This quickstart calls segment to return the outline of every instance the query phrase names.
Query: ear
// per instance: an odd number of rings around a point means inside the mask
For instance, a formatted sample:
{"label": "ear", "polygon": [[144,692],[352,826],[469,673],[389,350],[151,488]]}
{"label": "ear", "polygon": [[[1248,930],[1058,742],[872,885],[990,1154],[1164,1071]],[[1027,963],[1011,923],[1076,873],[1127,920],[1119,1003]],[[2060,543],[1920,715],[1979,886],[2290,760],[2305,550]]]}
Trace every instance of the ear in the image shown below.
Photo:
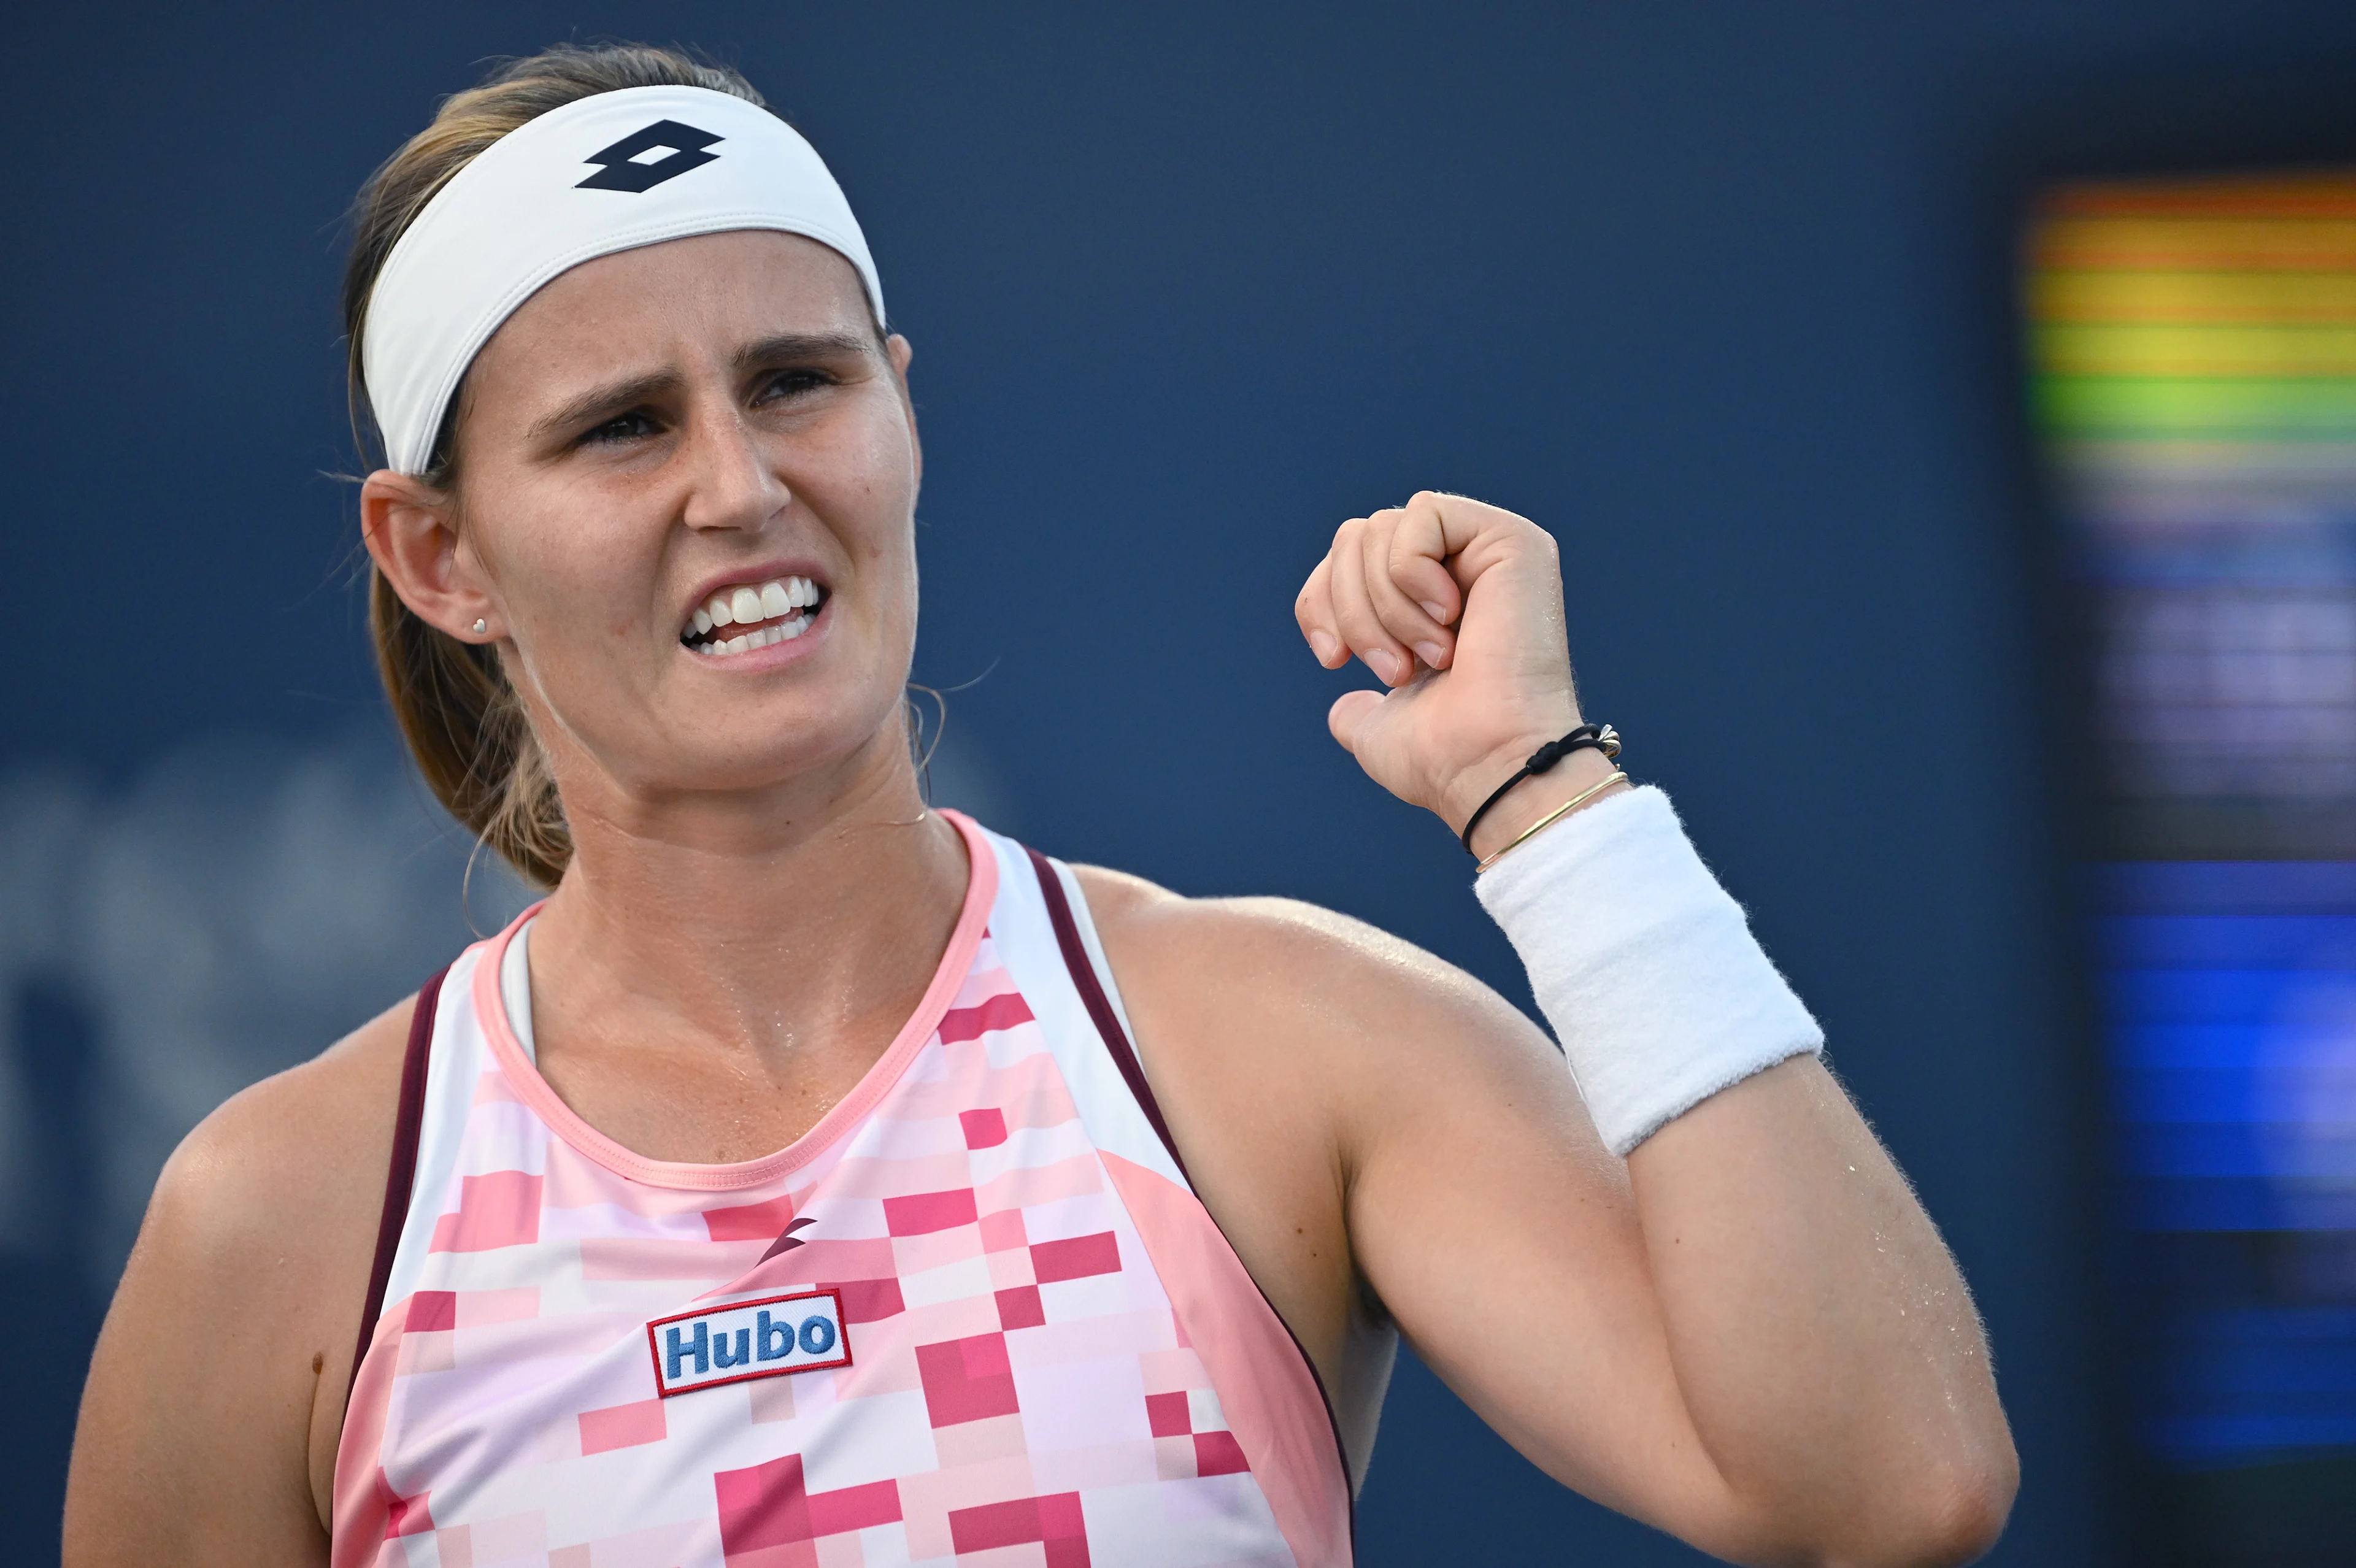
{"label": "ear", "polygon": [[376,565],[403,603],[423,621],[458,640],[477,644],[495,643],[503,634],[497,607],[485,589],[473,552],[462,550],[453,521],[452,498],[412,477],[380,469],[362,482],[361,517],[364,543]]}
{"label": "ear", "polygon": [[896,333],[889,336],[886,342],[887,352],[897,379],[911,437],[916,482],[921,485],[923,472],[923,452],[907,379],[907,371],[913,357],[913,347],[905,336]]}

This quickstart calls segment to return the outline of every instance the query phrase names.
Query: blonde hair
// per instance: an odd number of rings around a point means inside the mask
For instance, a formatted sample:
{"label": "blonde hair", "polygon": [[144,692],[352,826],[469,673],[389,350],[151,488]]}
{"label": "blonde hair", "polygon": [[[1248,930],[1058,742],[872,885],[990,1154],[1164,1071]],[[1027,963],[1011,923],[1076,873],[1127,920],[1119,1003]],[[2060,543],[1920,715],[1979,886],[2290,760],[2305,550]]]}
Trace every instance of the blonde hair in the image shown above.
{"label": "blonde hair", "polygon": [[[409,751],[434,795],[449,811],[534,885],[553,887],[572,858],[572,837],[548,761],[495,651],[448,636],[411,612],[380,571],[370,566],[369,625],[381,679]],[[379,274],[402,234],[448,180],[497,140],[543,113],[597,93],[649,86],[693,86],[725,92],[766,109],[765,100],[736,72],[673,49],[635,45],[562,46],[500,66],[479,85],[445,100],[428,126],[404,144],[364,185],[355,203],[353,242],[341,296],[348,345],[348,380],[355,437],[366,457],[380,460],[381,449],[369,404],[361,358],[369,301]],[[457,458],[454,439],[459,399],[452,398],[423,480],[447,494],[456,480]]]}

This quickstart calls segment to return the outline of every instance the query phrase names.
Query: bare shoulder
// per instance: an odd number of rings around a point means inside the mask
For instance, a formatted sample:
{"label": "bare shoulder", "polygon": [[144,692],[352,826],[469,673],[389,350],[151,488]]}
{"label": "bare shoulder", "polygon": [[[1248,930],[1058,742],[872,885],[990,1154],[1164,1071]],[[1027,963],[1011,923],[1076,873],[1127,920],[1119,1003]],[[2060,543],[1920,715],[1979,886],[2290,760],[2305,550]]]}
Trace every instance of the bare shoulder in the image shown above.
{"label": "bare shoulder", "polygon": [[1091,915],[1107,942],[1138,945],[1143,957],[1153,948],[1171,948],[1192,959],[1215,955],[1240,958],[1257,952],[1266,954],[1280,970],[1285,960],[1406,965],[1434,980],[1451,978],[1470,982],[1470,977],[1414,945],[1363,922],[1302,901],[1268,896],[1192,898],[1133,874],[1088,864],[1072,868],[1087,894]]}
{"label": "bare shoulder", "polygon": [[[94,1353],[76,1440],[66,1520],[70,1563],[205,1559],[216,1526],[230,1538],[271,1538],[292,1557],[263,1552],[250,1560],[306,1560],[318,1541],[391,1155],[395,1104],[414,997],[380,1015],[313,1060],[255,1084],[227,1101],[189,1134],[165,1167]],[[163,1509],[155,1497],[204,1498],[202,1507]]]}
{"label": "bare shoulder", "polygon": [[1304,901],[1279,897],[1188,898],[1130,873],[1088,865],[1074,868],[1122,987],[1183,988],[1199,1008],[1286,1012],[1305,1009],[1344,1029],[1365,1017],[1396,1018],[1398,1008],[1473,1015],[1494,1023],[1522,1016],[1474,976],[1412,944],[1364,922]]}
{"label": "bare shoulder", "polygon": [[161,1174],[139,1244],[142,1250],[172,1243],[193,1243],[209,1252],[261,1244],[276,1253],[305,1241],[316,1223],[346,1220],[346,1209],[364,1193],[371,1211],[381,1200],[385,1159],[390,1157],[392,1117],[414,997],[386,1010],[312,1060],[254,1083],[222,1104],[186,1137]]}
{"label": "bare shoulder", "polygon": [[187,1136],[160,1176],[112,1317],[164,1308],[188,1321],[269,1325],[275,1343],[300,1349],[286,1364],[291,1375],[316,1361],[320,1388],[336,1395],[320,1415],[337,1426],[371,1265],[391,1149],[396,1104],[414,997],[386,1010],[312,1060],[257,1083],[227,1100]]}
{"label": "bare shoulder", "polygon": [[[1556,1047],[1526,1016],[1475,977],[1410,943],[1355,919],[1299,901],[1263,897],[1190,899],[1123,873],[1084,867],[1076,870],[1137,1032],[1151,1079],[1183,1103],[1172,1116],[1196,1123],[1198,1140],[1217,1141],[1226,1129],[1246,1127],[1324,1150],[1341,1179],[1392,1129],[1454,1096],[1471,1106],[1504,1099],[1557,1098],[1569,1091]],[[1262,1157],[1247,1146],[1237,1151],[1249,1163]]]}
{"label": "bare shoulder", "polygon": [[1555,1045],[1527,1016],[1477,978],[1408,942],[1352,918],[1295,900],[1259,897],[1192,900],[1121,872],[1088,868],[1076,869],[1138,1035],[1141,1057],[1174,1127],[1186,1124],[1195,1143],[1229,1151],[1237,1167],[1267,1182],[1275,1147],[1289,1159],[1314,1155],[1344,1190],[1378,1152],[1429,1141],[1436,1128],[1494,1126],[1501,1116],[1535,1114],[1585,1147],[1594,1136]]}

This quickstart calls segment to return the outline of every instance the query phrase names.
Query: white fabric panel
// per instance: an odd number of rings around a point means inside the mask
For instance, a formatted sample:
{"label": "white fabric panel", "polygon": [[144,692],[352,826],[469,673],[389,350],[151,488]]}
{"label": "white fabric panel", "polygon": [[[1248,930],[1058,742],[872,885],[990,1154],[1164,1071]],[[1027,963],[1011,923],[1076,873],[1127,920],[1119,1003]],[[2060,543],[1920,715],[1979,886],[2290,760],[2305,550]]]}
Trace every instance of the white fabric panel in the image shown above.
{"label": "white fabric panel", "polygon": [[1125,1035],[1142,1066],[1142,1047],[1127,1012],[1120,992],[1093,921],[1092,913],[1076,876],[1066,863],[1051,859],[1051,863],[1065,889],[1085,951]]}
{"label": "white fabric panel", "polygon": [[528,945],[532,921],[528,920],[515,933],[501,962],[499,990],[509,1026],[526,1059],[536,1062],[536,1048],[533,1031]]}
{"label": "white fabric panel", "polygon": [[[1077,1105],[1085,1129],[1096,1146],[1162,1176],[1189,1192],[1192,1189],[1147,1117],[1100,1036],[1071,977],[1029,857],[1021,846],[995,833],[987,834],[999,863],[1000,883],[989,929],[1001,956],[1037,1019]],[[1120,1007],[1076,885],[1066,868],[1055,864],[1073,905],[1076,921],[1118,1014]]]}

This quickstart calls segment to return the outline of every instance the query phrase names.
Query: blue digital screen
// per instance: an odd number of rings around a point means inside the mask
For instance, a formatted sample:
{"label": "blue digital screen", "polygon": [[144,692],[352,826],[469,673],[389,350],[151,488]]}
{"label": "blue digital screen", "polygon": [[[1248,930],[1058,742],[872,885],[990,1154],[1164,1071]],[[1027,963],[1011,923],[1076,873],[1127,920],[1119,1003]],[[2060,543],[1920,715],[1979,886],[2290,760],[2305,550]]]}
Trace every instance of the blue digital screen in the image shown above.
{"label": "blue digital screen", "polygon": [[[2035,216],[2028,251],[2033,404],[2065,533],[2079,617],[2072,681],[2083,731],[2084,901],[2108,1179],[2115,1368],[2137,1450],[2164,1472],[2321,1474],[2314,1464],[2356,1454],[2356,177],[2321,175],[2077,187],[2053,192]],[[2218,1540],[2252,1540],[2255,1505],[2236,1492]]]}
{"label": "blue digital screen", "polygon": [[2356,1444],[2356,861],[2116,863],[2095,871],[2100,992],[2118,1220],[2128,1234],[2124,1286],[2144,1353],[2137,1385],[2144,1439],[2161,1456],[2182,1463],[2219,1463],[2272,1451]]}

